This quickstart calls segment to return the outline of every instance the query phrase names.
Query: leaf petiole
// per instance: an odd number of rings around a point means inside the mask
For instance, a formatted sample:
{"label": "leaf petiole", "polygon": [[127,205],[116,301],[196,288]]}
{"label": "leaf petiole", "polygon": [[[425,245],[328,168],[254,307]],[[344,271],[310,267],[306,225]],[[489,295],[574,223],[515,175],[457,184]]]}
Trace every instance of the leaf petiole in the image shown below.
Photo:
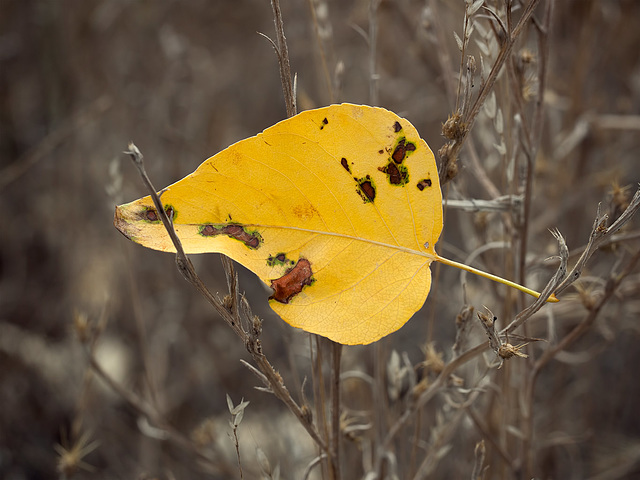
{"label": "leaf petiole", "polygon": [[[537,298],[540,296],[540,293],[516,283],[498,276],[482,271],[462,263],[461,263],[436,255],[433,259],[443,264],[458,268],[477,275],[503,284],[511,287],[528,294]],[[559,299],[552,294],[547,300],[549,302],[559,302]]]}

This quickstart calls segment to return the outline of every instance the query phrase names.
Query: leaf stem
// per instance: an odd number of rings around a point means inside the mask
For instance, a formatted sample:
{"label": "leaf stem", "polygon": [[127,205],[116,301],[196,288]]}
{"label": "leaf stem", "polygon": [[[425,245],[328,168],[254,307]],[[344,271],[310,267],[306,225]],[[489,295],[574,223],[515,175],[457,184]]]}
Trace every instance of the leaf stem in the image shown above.
{"label": "leaf stem", "polygon": [[[477,275],[503,284],[511,287],[528,294],[537,298],[540,296],[540,293],[519,284],[495,275],[477,269],[462,263],[460,263],[437,255],[433,258],[439,262],[450,266],[458,268]],[[559,300],[553,295],[547,300],[550,302],[558,302]]]}

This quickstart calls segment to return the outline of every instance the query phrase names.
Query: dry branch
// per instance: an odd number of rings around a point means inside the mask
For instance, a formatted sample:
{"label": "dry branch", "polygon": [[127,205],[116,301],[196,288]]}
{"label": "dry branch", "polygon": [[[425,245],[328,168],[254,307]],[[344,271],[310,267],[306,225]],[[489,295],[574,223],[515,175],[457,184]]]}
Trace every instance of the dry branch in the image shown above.
{"label": "dry branch", "polygon": [[[262,374],[267,379],[268,385],[274,395],[284,403],[298,419],[321,450],[329,453],[327,444],[321,437],[303,410],[294,400],[285,386],[281,377],[271,364],[263,353],[262,348],[258,335],[246,330],[243,326],[242,317],[235,303],[237,303],[237,292],[230,292],[231,305],[227,307],[223,302],[210,292],[197,274],[193,265],[186,255],[169,216],[163,207],[159,196],[152,184],[145,170],[142,152],[131,142],[129,148],[125,153],[129,154],[134,164],[138,170],[147,188],[165,228],[171,239],[176,249],[176,263],[179,270],[188,282],[192,284],[208,301],[227,324],[242,341]],[[227,263],[227,277],[231,286],[235,288],[234,274]],[[245,317],[249,313],[248,304],[245,309]],[[255,324],[251,315],[252,325]]]}

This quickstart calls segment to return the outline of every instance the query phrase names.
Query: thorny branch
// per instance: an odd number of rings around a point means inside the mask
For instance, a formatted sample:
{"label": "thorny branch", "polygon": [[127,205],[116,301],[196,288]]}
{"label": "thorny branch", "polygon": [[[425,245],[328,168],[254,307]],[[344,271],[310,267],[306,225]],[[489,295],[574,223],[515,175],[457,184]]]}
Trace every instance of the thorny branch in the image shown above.
{"label": "thorny branch", "polygon": [[[559,244],[560,264],[556,272],[542,291],[540,297],[516,316],[509,325],[500,331],[500,335],[510,333],[529,318],[544,305],[553,292],[559,293],[578,279],[586,262],[597,248],[604,243],[629,221],[640,208],[640,187],[625,210],[611,226],[606,228],[606,215],[602,215],[598,212],[590,238],[589,244],[571,272],[567,275],[568,250],[563,237],[557,230],[552,232]],[[438,377],[425,389],[417,385],[413,390],[414,397],[403,413],[389,429],[382,443],[382,450],[390,448],[392,442],[403,426],[439,392],[446,386],[450,377],[457,369],[489,348],[489,342],[484,342],[456,356],[444,365]],[[537,362],[534,371],[538,371],[561,350],[565,348],[581,335],[592,322],[600,309],[615,291],[624,277],[629,274],[640,260],[640,251],[629,261],[626,269],[621,273],[611,278],[607,284],[605,294],[590,312],[589,316],[553,348],[548,349]]]}
{"label": "thorny branch", "polygon": [[[525,396],[526,400],[522,415],[525,422],[523,426],[524,440],[522,447],[522,457],[526,458],[525,468],[525,476],[530,476],[534,469],[534,455],[531,447],[534,429],[532,407],[537,378],[544,367],[560,352],[566,349],[584,334],[593,324],[597,316],[606,303],[611,299],[624,279],[635,269],[640,260],[640,251],[638,251],[626,262],[626,266],[621,273],[616,273],[617,266],[613,267],[610,275],[605,284],[604,292],[595,303],[587,307],[589,311],[588,315],[557,343],[546,349],[533,365],[530,373],[525,383]],[[577,270],[577,276],[570,275],[567,279],[567,286],[580,276]],[[592,240],[600,225],[597,220],[592,235]],[[634,198],[636,202],[635,211],[637,208],[640,189]],[[611,233],[616,232],[611,226]],[[591,249],[587,248],[585,253]]]}
{"label": "thorny branch", "polygon": [[592,255],[601,245],[605,243],[630,220],[640,207],[640,187],[631,200],[629,205],[617,219],[608,227],[606,227],[608,216],[601,213],[599,207],[592,229],[589,241],[585,249],[574,267],[568,275],[564,282],[559,285],[556,291],[558,294],[562,292],[579,278],[586,263]]}
{"label": "thorny branch", "polygon": [[176,263],[178,268],[188,282],[192,284],[207,300],[242,341],[258,367],[266,387],[292,411],[321,450],[329,453],[327,444],[321,437],[303,408],[298,405],[292,397],[284,384],[281,376],[274,368],[263,353],[259,336],[261,332],[261,320],[257,317],[252,315],[250,308],[243,296],[238,298],[236,275],[231,262],[223,259],[223,264],[227,277],[230,293],[228,300],[221,300],[210,292],[197,274],[191,262],[186,255],[173,226],[171,219],[163,207],[159,196],[152,184],[145,170],[142,152],[131,142],[126,153],[130,155],[148,190],[164,226],[176,249]]}
{"label": "thorny branch", "polygon": [[510,324],[502,330],[501,334],[510,333],[521,325],[544,305],[549,297],[557,290],[558,285],[565,279],[567,272],[567,264],[569,256],[568,248],[563,237],[558,230],[552,231],[551,232],[558,242],[560,260],[560,264],[556,272],[546,285],[537,299],[530,305],[520,312]]}
{"label": "thorny branch", "polygon": [[604,292],[597,302],[590,308],[589,315],[555,345],[544,352],[544,353],[537,361],[534,368],[535,373],[539,372],[557,353],[565,349],[584,333],[588,327],[592,324],[600,310],[613,295],[620,284],[634,269],[640,261],[640,251],[637,251],[627,263],[625,269],[619,273],[612,273],[610,277],[606,282]]}

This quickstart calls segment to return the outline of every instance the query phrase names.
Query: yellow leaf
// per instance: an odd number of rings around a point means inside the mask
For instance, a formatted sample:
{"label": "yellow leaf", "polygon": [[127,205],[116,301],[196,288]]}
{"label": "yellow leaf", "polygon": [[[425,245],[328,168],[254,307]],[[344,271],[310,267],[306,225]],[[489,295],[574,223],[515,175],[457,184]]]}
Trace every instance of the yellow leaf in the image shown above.
{"label": "yellow leaf", "polygon": [[[479,273],[473,269],[439,257],[434,248],[443,227],[441,192],[433,153],[408,121],[382,108],[344,104],[307,111],[274,125],[256,136],[240,141],[205,161],[195,172],[163,190],[160,198],[166,210],[172,210],[175,229],[187,253],[220,252],[243,264],[274,290],[269,304],[288,324],[344,344],[368,344],[399,329],[424,303],[431,286],[430,264],[435,260]],[[114,224],[128,238],[144,246],[163,251],[175,251],[149,196],[116,208]]]}
{"label": "yellow leaf", "polygon": [[[269,304],[289,324],[345,344],[368,344],[400,328],[424,303],[431,285],[429,265],[434,259],[434,247],[442,229],[441,195],[434,155],[408,121],[382,108],[342,104],[305,112],[272,126],[259,135],[238,142],[205,161],[195,172],[165,189],[160,197],[165,206],[172,209],[175,229],[187,253],[221,252],[242,264],[275,289]],[[147,247],[164,251],[175,251],[149,196],[116,208],[115,225],[128,238]]]}

